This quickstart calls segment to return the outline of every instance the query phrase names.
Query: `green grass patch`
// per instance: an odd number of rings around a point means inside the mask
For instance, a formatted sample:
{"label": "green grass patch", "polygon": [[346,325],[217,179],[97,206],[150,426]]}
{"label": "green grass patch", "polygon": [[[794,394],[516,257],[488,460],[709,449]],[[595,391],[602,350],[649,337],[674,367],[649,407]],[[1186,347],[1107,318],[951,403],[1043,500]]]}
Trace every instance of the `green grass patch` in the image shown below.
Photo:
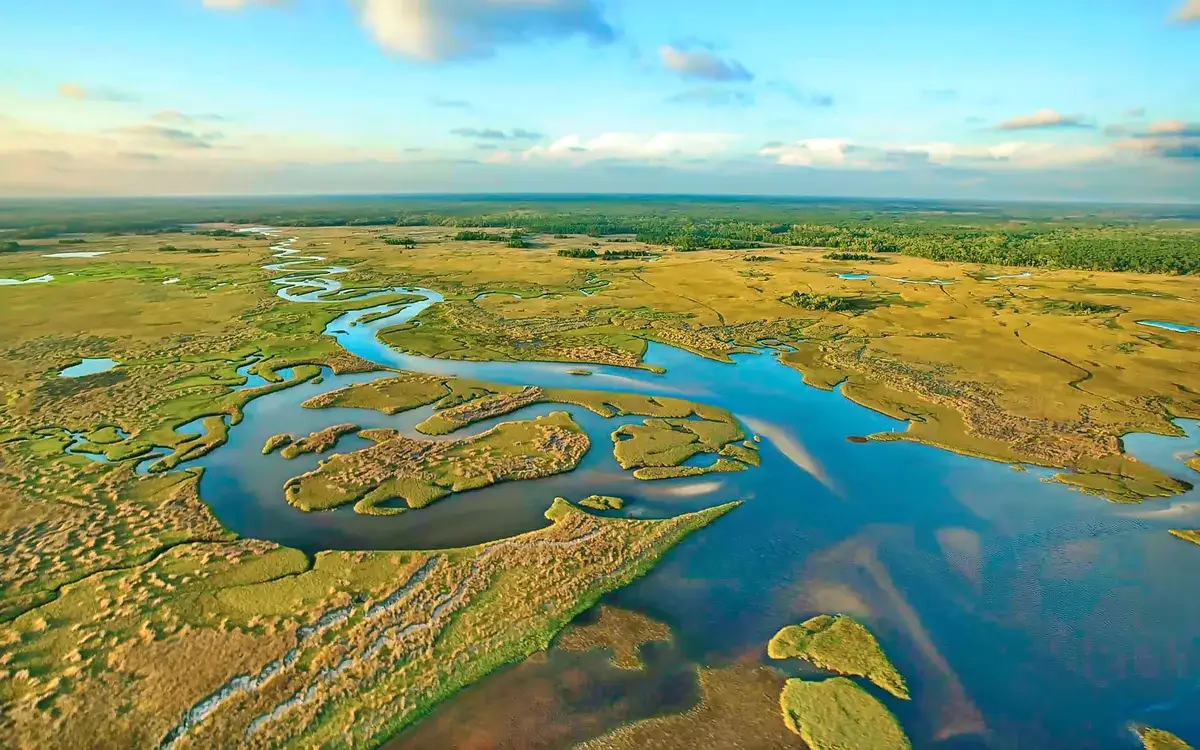
{"label": "green grass patch", "polygon": [[788,626],[782,629],[769,641],[767,652],[772,659],[801,658],[821,668],[841,674],[865,677],[881,688],[901,699],[909,699],[909,692],[904,680],[885,654],[875,637],[863,626],[851,617],[843,615],[818,615],[799,625]]}

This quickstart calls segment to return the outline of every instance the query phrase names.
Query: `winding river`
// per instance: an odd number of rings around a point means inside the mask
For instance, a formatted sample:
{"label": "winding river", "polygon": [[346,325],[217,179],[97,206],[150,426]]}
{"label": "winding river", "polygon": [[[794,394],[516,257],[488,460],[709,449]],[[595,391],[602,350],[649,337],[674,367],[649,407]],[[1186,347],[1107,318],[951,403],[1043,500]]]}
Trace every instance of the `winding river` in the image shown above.
{"label": "winding river", "polygon": [[[359,516],[349,509],[307,514],[285,504],[283,481],[317,465],[318,455],[287,460],[259,453],[265,438],[280,431],[300,435],[342,422],[396,429],[412,436],[431,406],[389,417],[369,410],[300,408],[303,400],[338,387],[388,374],[331,375],[252,400],[226,445],[199,460],[202,495],[230,530],[315,552],[322,549],[443,548],[501,538],[546,524],[542,514],[555,496],[620,495],[629,501],[622,515],[664,517],[740,497],[746,504],[677,548],[648,576],[606,600],[651,614],[672,626],[687,657],[713,666],[758,656],[775,630],[822,610],[855,613],[876,631],[913,688],[914,701],[894,707],[917,747],[1132,747],[1129,721],[1168,726],[1183,736],[1200,736],[1200,598],[1192,595],[1200,568],[1200,549],[1166,535],[1167,528],[1200,526],[1200,492],[1135,506],[1114,505],[1045,481],[1050,472],[1034,468],[1023,470],[902,441],[858,443],[846,439],[907,426],[852,403],[840,394],[811,388],[768,347],[725,364],[652,343],[645,362],[666,372],[587,365],[591,378],[572,375],[578,364],[449,361],[402,354],[379,342],[378,331],[413,319],[442,298],[433,290],[399,287],[371,294],[403,292],[420,300],[347,312],[325,330],[348,352],[387,367],[502,383],[677,396],[726,408],[761,439],[762,466],[742,473],[641,483],[616,466],[608,434],[627,419],[603,419],[574,406],[535,406],[452,435],[475,434],[501,421],[566,409],[588,432],[594,444],[579,468],[569,474],[484,488],[443,499],[425,509],[391,517]],[[290,239],[274,246],[279,296],[300,303],[343,297],[336,276],[349,270],[300,253]],[[1189,474],[1180,459],[1200,446],[1200,426],[1182,421],[1187,438],[1127,435],[1129,452],[1182,478]],[[367,443],[349,436],[334,451],[351,451]]]}

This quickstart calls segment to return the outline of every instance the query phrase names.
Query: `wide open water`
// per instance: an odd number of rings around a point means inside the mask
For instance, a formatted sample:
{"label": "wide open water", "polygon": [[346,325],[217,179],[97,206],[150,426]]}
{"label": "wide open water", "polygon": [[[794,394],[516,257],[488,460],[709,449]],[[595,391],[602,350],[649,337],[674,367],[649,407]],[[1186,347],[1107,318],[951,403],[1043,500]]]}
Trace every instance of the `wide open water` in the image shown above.
{"label": "wide open water", "polygon": [[[292,461],[259,453],[265,438],[280,431],[300,435],[344,421],[406,432],[432,412],[429,407],[390,417],[370,410],[299,408],[309,396],[387,374],[332,375],[251,401],[228,443],[203,459],[202,495],[230,530],[306,549],[434,548],[475,543],[543,526],[542,513],[555,495],[613,494],[631,500],[621,515],[668,516],[741,497],[745,505],[680,544],[644,579],[605,598],[611,603],[649,613],[671,625],[687,658],[714,666],[761,654],[776,629],[828,610],[854,613],[875,631],[913,689],[912,703],[890,702],[917,747],[1135,747],[1128,722],[1143,722],[1200,738],[1200,597],[1193,596],[1200,567],[1200,548],[1168,536],[1167,528],[1200,526],[1200,491],[1132,507],[1113,504],[1043,481],[1049,471],[1011,467],[902,441],[854,443],[845,438],[904,428],[904,424],[804,383],[769,350],[737,356],[732,366],[652,343],[645,359],[666,373],[588,365],[592,377],[569,375],[579,364],[444,361],[397,353],[377,340],[376,332],[414,317],[441,298],[428,290],[397,289],[427,297],[380,321],[356,323],[382,307],[344,314],[326,329],[349,352],[390,367],[506,383],[678,396],[730,409],[752,434],[761,435],[762,466],[744,472],[656,482],[635,481],[612,457],[609,433],[627,419],[605,420],[577,407],[540,405],[461,431],[472,435],[500,421],[568,410],[591,435],[593,446],[575,472],[539,480],[503,484],[446,498],[422,510],[391,517],[356,516],[350,508],[309,515],[288,506],[281,491],[285,479],[313,468],[319,457],[306,455]],[[1186,439],[1131,434],[1124,443],[1131,453],[1184,479],[1190,474],[1180,460],[1200,446],[1200,427],[1183,421]],[[312,302],[339,289],[330,274],[322,275],[318,291],[292,295],[289,290],[313,287],[314,263],[282,244],[280,271],[305,273],[275,281],[286,298]],[[333,450],[343,453],[366,444],[348,436]],[[453,699],[438,711],[454,713]]]}

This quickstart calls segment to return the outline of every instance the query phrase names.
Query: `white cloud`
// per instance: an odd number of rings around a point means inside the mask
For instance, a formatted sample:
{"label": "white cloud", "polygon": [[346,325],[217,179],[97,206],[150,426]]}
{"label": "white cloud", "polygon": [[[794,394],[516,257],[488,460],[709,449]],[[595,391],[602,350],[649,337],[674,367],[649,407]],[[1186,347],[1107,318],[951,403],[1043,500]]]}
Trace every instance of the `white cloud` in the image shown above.
{"label": "white cloud", "polygon": [[677,132],[663,132],[651,135],[628,133],[605,133],[586,139],[579,135],[569,135],[558,139],[548,146],[536,146],[524,152],[524,159],[556,159],[580,163],[604,159],[615,159],[653,161],[668,159],[684,159],[710,156],[725,151],[733,142],[736,136],[720,133]]}
{"label": "white cloud", "polygon": [[1194,123],[1190,123],[1180,120],[1165,120],[1151,123],[1146,127],[1146,132],[1151,135],[1179,135],[1200,136],[1200,124]]}
{"label": "white cloud", "polygon": [[360,9],[363,23],[384,49],[412,58],[429,62],[491,56],[499,47],[539,39],[553,39],[579,35],[596,42],[611,42],[615,37],[615,31],[605,20],[596,0],[354,0]]}
{"label": "white cloud", "polygon": [[849,142],[845,139],[816,138],[801,140],[791,144],[772,145],[763,148],[758,152],[763,156],[774,157],[779,164],[790,166],[840,166],[846,164],[846,153]]}
{"label": "white cloud", "polygon": [[925,154],[929,162],[942,165],[966,162],[979,162],[990,163],[994,166],[1009,166],[1017,168],[1039,168],[1096,162],[1111,158],[1112,150],[1104,146],[1068,145],[1040,142],[1014,141],[993,145],[978,146],[956,144],[943,142],[902,146],[893,150],[911,154]]}
{"label": "white cloud", "polygon": [[1183,22],[1189,22],[1200,21],[1200,0],[1187,0],[1179,10],[1176,15],[1176,19]]}
{"label": "white cloud", "polygon": [[1083,164],[1107,160],[1114,157],[1115,150],[1106,146],[1072,146],[1050,143],[1015,141],[992,145],[974,145],[939,142],[912,144],[860,144],[838,138],[814,138],[783,144],[771,144],[760,149],[759,155],[771,158],[780,165],[874,170],[918,166],[922,164],[973,166],[996,168],[1033,169]]}
{"label": "white cloud", "polygon": [[996,125],[996,130],[1011,130],[1061,128],[1086,128],[1090,126],[1082,115],[1065,115],[1051,109],[1042,109],[1030,115],[1018,116],[1002,122]]}
{"label": "white cloud", "polygon": [[739,62],[732,60],[726,61],[707,51],[701,50],[687,50],[667,45],[660,48],[659,53],[663,66],[686,79],[699,79],[722,82],[741,82],[753,80],[754,76]]}

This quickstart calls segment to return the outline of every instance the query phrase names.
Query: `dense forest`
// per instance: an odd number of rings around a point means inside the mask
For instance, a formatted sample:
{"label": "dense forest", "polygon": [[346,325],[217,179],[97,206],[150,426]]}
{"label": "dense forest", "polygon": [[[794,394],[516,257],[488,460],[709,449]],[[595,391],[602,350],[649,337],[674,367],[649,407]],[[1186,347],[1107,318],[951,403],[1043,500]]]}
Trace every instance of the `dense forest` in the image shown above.
{"label": "dense forest", "polygon": [[562,235],[619,236],[678,250],[807,247],[858,257],[874,253],[898,253],[938,260],[1017,266],[1190,274],[1200,273],[1200,208],[1176,207],[982,204],[814,199],[691,198],[663,196],[481,196],[477,197],[363,197],[271,199],[100,199],[64,201],[12,201],[0,205],[0,243],[80,232],[159,232],[191,229],[189,225],[214,222],[284,226],[440,226],[463,228],[457,238],[506,242],[523,248],[522,232]]}

